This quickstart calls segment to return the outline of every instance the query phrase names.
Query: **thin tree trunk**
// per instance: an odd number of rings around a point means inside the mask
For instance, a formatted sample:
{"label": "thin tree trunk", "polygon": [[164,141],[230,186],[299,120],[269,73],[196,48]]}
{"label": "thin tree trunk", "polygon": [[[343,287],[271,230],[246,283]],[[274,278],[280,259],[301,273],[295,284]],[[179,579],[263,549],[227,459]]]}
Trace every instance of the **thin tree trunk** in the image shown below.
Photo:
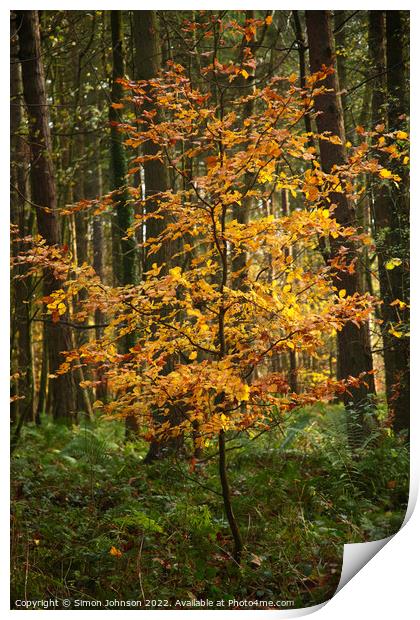
{"label": "thin tree trunk", "polygon": [[[247,253],[245,248],[242,248],[238,251],[237,249],[232,261],[232,288],[239,290],[246,290],[246,285],[247,271],[246,267],[247,263]],[[241,202],[233,206],[233,217],[239,224],[244,226],[248,224],[252,207],[253,200],[251,196],[246,195]],[[254,83],[255,75],[248,66],[247,70],[248,76],[238,80],[240,88],[239,92],[240,96],[252,95],[254,88]],[[245,58],[245,49],[249,49],[253,54],[256,44],[255,35],[251,33],[249,42],[244,36],[241,48],[241,56]],[[254,112],[254,101],[252,98],[243,105],[243,120],[249,118]],[[254,178],[254,173],[247,172],[244,179],[245,188],[251,188]],[[254,10],[249,10],[245,12],[246,22],[254,19]]]}
{"label": "thin tree trunk", "polygon": [[[224,234],[226,226],[226,208],[224,205],[220,217],[220,221],[221,239],[216,239],[217,232],[215,232],[214,244],[218,246],[219,250],[221,271],[221,279],[219,288],[220,296],[220,300],[218,312],[218,356],[220,360],[224,359],[227,353],[225,328],[226,308],[225,290],[227,285],[228,277],[228,270],[227,243]],[[219,444],[219,473],[225,510],[228,521],[234,542],[234,557],[238,564],[240,563],[243,546],[239,528],[236,521],[233,510],[228,479],[226,461],[225,433],[222,428],[219,432],[218,442]],[[216,400],[215,404],[220,406],[223,412],[224,395],[222,393]]]}
{"label": "thin tree trunk", "polygon": [[340,84],[341,93],[340,97],[342,102],[345,136],[349,135],[350,128],[353,125],[352,120],[350,107],[347,95],[347,77],[346,54],[347,39],[346,34],[346,30],[347,22],[343,25],[346,20],[347,15],[347,11],[334,11],[334,32],[337,68],[339,84]]}
{"label": "thin tree trunk", "polygon": [[[305,52],[307,48],[298,11],[293,11],[294,22],[296,39],[298,44],[299,64],[300,87],[304,89],[306,86],[306,71]],[[305,131],[310,134],[312,133],[312,125],[310,116],[307,112],[304,116]],[[313,140],[310,136],[309,145],[313,147]]]}
{"label": "thin tree trunk", "polygon": [[226,516],[229,524],[234,542],[234,551],[233,556],[237,563],[240,564],[243,547],[241,535],[233,511],[229,483],[227,475],[226,458],[225,435],[223,429],[219,433],[219,473]]}
{"label": "thin tree trunk", "polygon": [[[290,390],[294,393],[298,393],[298,380],[297,357],[295,350],[290,350],[288,354],[289,360],[289,382]],[[288,190],[282,187],[281,192],[281,201],[282,215],[285,217],[289,216],[290,210],[288,195]],[[290,247],[285,247],[285,256],[287,257],[293,253],[294,246]]]}
{"label": "thin tree trunk", "polygon": [[[105,281],[105,247],[104,224],[102,215],[94,215],[92,223],[93,264],[93,268],[103,283]],[[103,369],[99,369],[97,373],[96,399],[106,402],[107,398],[107,382]],[[102,195],[103,191],[102,169],[100,161],[100,157],[98,157],[96,168],[96,174],[94,174],[92,193],[92,198]],[[106,316],[98,307],[95,311],[95,324],[98,326],[103,325],[106,321]],[[103,337],[103,327],[97,327],[95,330],[95,336],[98,341]],[[96,146],[96,151],[99,152],[99,140]]]}

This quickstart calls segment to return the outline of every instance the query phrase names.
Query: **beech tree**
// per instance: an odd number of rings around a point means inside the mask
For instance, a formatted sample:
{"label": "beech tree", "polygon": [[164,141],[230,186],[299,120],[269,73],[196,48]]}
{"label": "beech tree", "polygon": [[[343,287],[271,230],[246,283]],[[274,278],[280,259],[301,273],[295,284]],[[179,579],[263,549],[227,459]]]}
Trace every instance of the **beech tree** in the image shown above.
{"label": "beech tree", "polygon": [[[284,374],[271,371],[269,361],[273,354],[293,350],[313,355],[327,336],[347,330],[350,323],[357,331],[365,324],[372,310],[373,298],[350,287],[352,271],[346,248],[370,240],[349,222],[341,223],[336,215],[338,186],[345,184],[347,193],[357,193],[359,175],[381,174],[385,169],[363,149],[356,149],[351,159],[327,171],[321,168],[307,134],[295,129],[314,101],[330,92],[323,84],[332,71],[325,67],[307,79],[307,90],[296,86],[296,76],[273,79],[253,93],[260,107],[248,118],[230,113],[223,116],[207,94],[193,87],[182,66],[172,62],[163,77],[138,82],[121,80],[127,105],[136,105],[139,113],[120,125],[120,131],[128,136],[126,144],[133,148],[152,140],[157,147],[153,158],[165,161],[183,179],[182,157],[205,156],[206,170],[191,185],[143,197],[137,186],[128,191],[145,205],[128,235],[152,219],[162,219],[167,223],[158,236],[144,241],[149,263],[162,246],[173,247],[178,237],[188,234],[196,252],[190,265],[170,267],[154,262],[139,285],[116,288],[100,285],[89,266],[75,268],[61,255],[61,302],[66,306],[85,287],[92,308],[99,308],[111,318],[102,338],[69,351],[57,375],[66,375],[81,358],[84,364],[108,365],[107,382],[115,397],[108,403],[97,401],[95,407],[110,417],[136,417],[142,439],[156,443],[182,435],[201,448],[217,440],[222,496],[234,543],[234,556],[239,563],[242,550],[240,529],[234,514],[227,473],[225,438],[227,432],[264,432],[281,424],[285,411],[341,393],[348,402],[356,394],[368,392],[371,368],[339,376],[339,380],[320,379],[299,394],[291,391]],[[287,215],[267,216],[240,224],[233,216],[247,196],[262,204],[276,187],[303,195],[304,207]],[[311,260],[299,261],[288,249],[294,245],[315,249],[320,239],[345,244],[346,251],[335,255],[328,265]],[[229,260],[246,248],[251,251],[244,289],[233,286],[235,275],[229,271]],[[312,164],[301,176],[293,174],[281,163],[286,155],[305,162],[309,158]],[[116,344],[130,334],[136,343],[121,357]],[[217,71],[226,76],[239,76],[242,67],[218,64]],[[158,119],[142,106],[145,98],[166,113]],[[339,140],[335,134],[323,131],[316,138],[334,145]],[[188,138],[193,140],[193,147],[179,156],[179,146]],[[134,155],[137,166],[151,157]],[[42,266],[42,257],[32,263],[32,270]],[[154,200],[154,211],[147,209],[147,200]],[[61,317],[51,308],[56,323]],[[246,106],[249,94],[239,101]],[[251,173],[255,183],[247,183]]]}

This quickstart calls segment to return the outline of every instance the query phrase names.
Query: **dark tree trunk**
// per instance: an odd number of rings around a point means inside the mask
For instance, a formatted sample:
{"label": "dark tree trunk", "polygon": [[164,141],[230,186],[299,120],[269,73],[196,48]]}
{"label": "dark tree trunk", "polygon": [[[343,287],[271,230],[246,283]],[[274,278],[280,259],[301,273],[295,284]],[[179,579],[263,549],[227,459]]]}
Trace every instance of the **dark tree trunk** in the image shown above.
{"label": "dark tree trunk", "polygon": [[[364,323],[360,328],[350,322],[346,324],[338,334],[337,368],[339,380],[352,376],[357,377],[360,373],[373,371],[373,364],[368,325]],[[306,11],[306,20],[311,72],[322,70],[322,66],[334,66],[333,40],[331,22],[331,15],[329,11]],[[344,142],[344,126],[337,74],[328,75],[323,84],[329,91],[315,98],[317,132],[330,131]],[[370,401],[369,396],[375,393],[373,374],[366,376],[367,386],[362,385],[353,388],[345,395],[344,400],[347,410],[349,441],[353,447],[359,446],[367,432],[365,414]],[[319,145],[322,168],[328,174],[335,165],[343,165],[346,161],[346,153],[344,144],[334,144],[321,139]],[[334,215],[339,225],[350,226],[355,224],[355,208],[344,193],[332,194],[332,201],[337,204]],[[337,289],[345,289],[349,296],[359,291],[358,275],[345,272],[341,272],[335,282]],[[330,239],[330,253],[332,258],[338,254],[340,246],[344,244],[341,239]],[[348,259],[357,258],[356,248],[351,241],[347,241]]]}
{"label": "dark tree trunk", "polygon": [[[121,120],[118,111],[111,104],[109,114],[111,125],[111,166],[112,188],[117,190],[117,204],[116,208],[121,251],[120,270],[120,285],[136,284],[137,280],[138,267],[136,242],[133,236],[127,238],[127,231],[132,225],[134,221],[134,211],[129,199],[126,189],[127,183],[127,170],[126,157],[123,142],[123,136],[116,125]],[[122,85],[116,81],[124,76],[124,55],[121,11],[113,10],[111,16],[112,52],[113,63],[111,99],[113,103],[118,104],[122,101],[123,92]]]}
{"label": "dark tree trunk", "polygon": [[[105,245],[104,224],[102,215],[94,215],[92,222],[93,267],[102,282],[105,282]],[[94,168],[94,175],[92,181],[91,194],[90,198],[101,196],[103,192],[102,170],[99,156],[95,167]],[[97,374],[96,398],[102,401],[106,402],[107,398],[107,382],[104,369],[98,369]],[[98,341],[103,337],[103,329],[101,325],[105,324],[106,320],[105,312],[98,308],[95,311],[95,324],[100,327],[95,328],[95,336]],[[97,152],[99,153],[100,145],[98,140],[96,147]]]}
{"label": "dark tree trunk", "polygon": [[[232,261],[232,288],[239,290],[246,290],[247,266],[247,254],[246,249],[242,247],[239,251],[237,249]],[[253,200],[251,196],[245,195],[241,203],[233,206],[233,218],[241,225],[247,225],[249,221]],[[240,96],[244,96],[251,95],[254,90],[254,82],[255,76],[252,70],[248,67],[248,77],[243,77],[238,81],[240,89],[239,92]],[[255,53],[256,44],[255,35],[251,34],[249,42],[244,36],[241,48],[241,62],[245,55],[245,50],[249,49],[251,53]],[[252,98],[244,104],[242,114],[244,121],[254,113],[254,100]],[[244,178],[245,189],[251,189],[255,177],[254,173],[247,172]],[[246,21],[245,25],[254,18],[254,10],[249,10],[245,12]]]}
{"label": "dark tree trunk", "polygon": [[[297,356],[295,350],[290,350],[288,354],[289,360],[289,384],[291,392],[298,393],[298,377]],[[290,208],[288,196],[288,190],[284,188],[281,191],[281,205],[282,215],[285,217],[289,216],[290,212]],[[286,257],[293,254],[294,246],[290,247],[285,247],[285,253]]]}
{"label": "dark tree trunk", "polygon": [[350,128],[355,125],[352,118],[350,106],[350,103],[347,96],[347,77],[346,54],[347,39],[346,35],[347,17],[347,11],[334,11],[334,32],[336,55],[337,70],[340,87],[343,113],[345,136],[349,135]]}
{"label": "dark tree trunk", "polygon": [[[13,280],[13,288],[12,341],[11,345],[12,361],[12,372],[19,372],[16,388],[16,396],[20,399],[12,402],[11,417],[13,423],[17,422],[21,416],[26,420],[34,418],[34,374],[32,354],[32,338],[30,318],[31,310],[31,296],[32,278],[25,276],[26,266],[22,265],[15,268],[13,275],[20,277]],[[11,143],[11,223],[16,225],[19,237],[23,238],[31,233],[32,222],[28,212],[29,185],[28,181],[29,167],[29,154],[27,145],[21,134],[22,129],[23,113],[21,70],[18,60],[18,41],[14,19],[11,25],[11,62],[10,83],[11,105],[10,123]],[[12,254],[16,256],[27,249],[27,244],[20,241],[12,245]]]}
{"label": "dark tree trunk", "polygon": [[[135,50],[135,77],[139,80],[149,80],[157,76],[161,66],[162,56],[156,11],[133,11]],[[152,197],[168,189],[171,185],[167,166],[159,160],[151,160],[144,163],[144,178],[146,205],[146,213],[151,214],[157,209],[157,203]],[[152,441],[145,459],[147,463],[175,452],[180,449],[183,440],[181,434],[179,437],[163,442]],[[166,242],[161,245],[159,250],[151,256],[145,256],[145,271],[150,270],[154,261],[161,267],[161,274],[167,273],[173,253],[172,243]],[[161,219],[148,218],[146,226],[146,241],[158,237],[166,228],[168,222],[165,217]],[[143,154],[152,156],[156,154],[159,148],[156,144],[149,141],[143,145]],[[170,356],[162,372],[168,373],[173,370],[173,360]],[[157,423],[164,421],[158,410],[153,414]],[[178,415],[174,412],[169,416],[176,423]],[[151,107],[147,101],[143,104],[146,111]]]}
{"label": "dark tree trunk", "polygon": [[[305,54],[307,47],[304,37],[301,23],[299,13],[298,11],[293,11],[295,34],[298,45],[299,65],[299,80],[301,88],[306,88],[306,67]],[[312,133],[312,123],[309,114],[305,114],[304,119],[306,133]],[[312,136],[309,141],[309,145],[313,146]]]}
{"label": "dark tree trunk", "polygon": [[[409,429],[409,337],[397,338],[389,331],[393,328],[402,331],[397,327],[401,320],[408,321],[407,310],[402,310],[397,306],[390,306],[391,302],[397,299],[409,304],[408,241],[409,217],[408,188],[408,176],[404,166],[396,164],[395,172],[402,178],[399,188],[384,185],[379,186],[372,196],[371,206],[377,249],[380,290],[383,302],[381,309],[387,403],[394,429],[398,431]],[[382,122],[390,132],[403,128],[401,114],[406,110],[403,47],[402,43],[404,34],[401,22],[401,11],[387,11],[385,20],[385,11],[369,11],[369,45],[372,73],[376,76],[372,92],[372,127]],[[393,257],[402,258],[402,264],[391,270],[386,270],[386,263]],[[385,167],[389,166],[384,157],[382,162]]]}
{"label": "dark tree trunk", "polygon": [[[120,119],[118,110],[110,105],[109,116],[111,124],[111,166],[112,188],[117,190],[117,218],[120,258],[117,262],[119,285],[133,285],[137,283],[138,266],[137,245],[135,237],[127,237],[127,232],[134,222],[134,211],[127,192],[127,170],[126,157],[123,142],[123,137],[117,126]],[[125,70],[123,36],[121,11],[113,10],[110,13],[111,26],[113,70],[112,75],[112,90],[111,95],[112,103],[119,104],[123,96],[122,85],[118,83],[118,79],[124,77]],[[126,420],[126,436],[135,436],[138,431],[137,419],[133,416],[128,416]],[[125,335],[122,345],[123,352],[127,353],[135,344],[135,334],[131,332]]]}
{"label": "dark tree trunk", "polygon": [[[40,39],[38,11],[25,10],[16,12],[19,37],[19,52],[22,68],[23,89],[29,124],[28,140],[30,145],[31,169],[31,191],[32,201],[35,205],[38,231],[50,246],[58,245],[60,241],[58,221],[56,211],[56,189],[51,151],[50,126]],[[52,410],[54,419],[70,423],[76,420],[75,386],[72,375],[68,373],[59,376],[51,382]],[[54,373],[63,360],[62,352],[72,348],[72,340],[70,330],[63,325],[49,323],[46,332],[48,343],[50,372]],[[44,294],[49,295],[61,286],[51,271],[45,271],[44,276]]]}
{"label": "dark tree trunk", "polygon": [[226,516],[230,527],[234,543],[234,549],[233,556],[238,565],[240,562],[243,549],[243,545],[240,531],[235,518],[232,505],[229,481],[227,474],[226,455],[225,438],[225,434],[222,429],[219,433],[219,473]]}
{"label": "dark tree trunk", "polygon": [[[388,116],[388,128],[392,131],[402,129],[405,124],[404,114],[408,114],[408,103],[405,84],[406,76],[406,65],[404,56],[405,42],[405,30],[403,26],[403,11],[387,11],[386,15]],[[397,171],[402,180],[399,188],[392,187],[391,237],[389,245],[403,261],[401,265],[388,272],[391,283],[390,287],[393,297],[409,304],[409,245],[408,241],[409,229],[409,177],[407,168],[398,162]],[[410,341],[408,336],[399,339],[394,337],[392,344],[394,356],[395,371],[393,380],[392,409],[394,417],[394,430],[398,432],[403,430],[409,432],[410,417],[409,352]],[[398,324],[400,318],[394,306],[394,324]],[[407,316],[404,320],[409,321]]]}
{"label": "dark tree trunk", "polygon": [[[161,67],[162,57],[157,18],[155,11],[133,11],[134,27],[135,53],[135,76],[137,80],[149,80],[157,76]],[[144,163],[144,178],[146,205],[146,213],[152,213],[156,210],[157,203],[151,197],[170,188],[169,174],[167,166],[159,160],[152,160]],[[158,252],[145,259],[145,271],[149,270],[154,262],[163,267],[161,273],[166,273],[171,255],[169,244],[164,243]],[[164,219],[149,218],[146,225],[146,240],[158,237],[165,229],[168,222]],[[144,144],[142,154],[152,156],[159,151],[159,146],[149,141]],[[151,107],[146,101],[143,108],[147,110]]]}

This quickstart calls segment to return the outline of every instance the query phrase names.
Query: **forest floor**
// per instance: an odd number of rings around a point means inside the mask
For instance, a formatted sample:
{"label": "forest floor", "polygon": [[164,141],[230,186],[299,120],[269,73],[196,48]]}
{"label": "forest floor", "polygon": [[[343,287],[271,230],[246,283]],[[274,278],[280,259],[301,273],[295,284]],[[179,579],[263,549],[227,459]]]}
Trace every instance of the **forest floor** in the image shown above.
{"label": "forest floor", "polygon": [[140,600],[143,608],[193,606],[206,599],[225,608],[236,608],[233,599],[263,606],[269,601],[290,601],[295,608],[313,605],[331,598],[340,579],[343,543],[375,540],[396,532],[403,521],[408,494],[408,450],[395,438],[384,433],[376,436],[354,459],[346,448],[343,411],[341,405],[321,405],[292,414],[282,433],[272,431],[253,440],[247,436],[229,441],[228,463],[234,509],[246,547],[240,568],[231,557],[231,539],[223,508],[215,457],[193,468],[190,461],[167,459],[148,466],[142,462],[148,446],[141,442],[125,443],[123,423],[101,422],[68,429],[43,420],[42,427],[28,426],[12,459],[12,544],[11,559],[12,581],[12,609],[18,599],[35,600],[58,599],[58,608],[115,608],[115,601]]}

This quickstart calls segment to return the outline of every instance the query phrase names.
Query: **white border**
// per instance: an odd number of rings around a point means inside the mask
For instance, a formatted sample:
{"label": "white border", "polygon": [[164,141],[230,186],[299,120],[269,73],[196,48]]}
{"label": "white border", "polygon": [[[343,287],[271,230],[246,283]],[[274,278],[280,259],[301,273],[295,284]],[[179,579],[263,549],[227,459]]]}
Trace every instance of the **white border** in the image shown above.
{"label": "white border", "polygon": [[[354,620],[355,613],[363,612],[363,618],[378,617],[382,620],[411,619],[418,615],[420,510],[415,508],[419,483],[420,460],[418,394],[412,389],[412,428],[410,504],[405,525],[368,564],[355,575],[348,584],[326,604],[298,612],[288,611],[270,611],[277,617],[303,615],[316,611],[319,620]],[[411,236],[412,242],[412,349],[411,372],[413,385],[416,377],[420,377],[418,315],[420,260],[417,249],[420,226],[420,175],[416,169],[420,164],[420,141],[418,108],[420,100],[419,43],[420,36],[419,19],[420,11],[413,0],[397,3],[388,1],[356,3],[353,7],[341,0],[321,7],[299,2],[294,3],[293,9],[324,8],[336,9],[385,10],[400,9],[411,10],[411,70],[412,148],[411,154],[412,170],[411,188],[412,216]],[[9,445],[8,441],[9,405],[8,399],[9,383],[8,359],[9,335],[6,327],[9,323],[9,276],[7,232],[9,225],[9,97],[5,94],[1,99],[1,131],[3,135],[0,167],[2,198],[0,212],[0,228],[5,239],[0,244],[0,289],[3,302],[0,306],[0,348],[3,352],[0,361],[0,374],[4,431],[1,436],[4,443],[0,455],[4,478],[8,481],[9,465]],[[8,547],[9,515],[8,483],[2,485],[0,530],[2,557],[1,563],[0,602],[1,609],[15,617],[23,612],[9,610]],[[18,1],[0,11],[0,35],[3,88],[7,93],[9,80],[9,10],[13,8],[34,8],[34,3]],[[209,2],[153,2],[154,9],[168,10],[207,9],[242,9],[255,8],[255,1],[244,0],[233,2],[225,0]],[[116,3],[107,1],[84,3],[74,0],[71,4],[46,1],[40,3],[40,8],[50,10],[68,8],[82,10],[87,6],[91,9],[113,9]],[[157,620],[164,614],[171,613],[175,619],[183,612],[172,610],[170,612],[156,611],[152,612],[142,611],[142,617],[148,618],[149,613]],[[130,2],[123,5],[125,9],[141,10],[145,5]],[[266,615],[269,611],[242,611],[250,617]],[[287,10],[276,3],[265,2],[266,9]],[[199,614],[213,614],[213,611],[188,611],[193,620]],[[221,610],[217,615],[231,613]],[[115,610],[114,615],[125,613]],[[100,612],[91,610],[88,615]],[[69,611],[74,614],[87,612]],[[65,612],[57,611],[51,613],[60,614]],[[43,611],[33,611],[37,615]]]}

